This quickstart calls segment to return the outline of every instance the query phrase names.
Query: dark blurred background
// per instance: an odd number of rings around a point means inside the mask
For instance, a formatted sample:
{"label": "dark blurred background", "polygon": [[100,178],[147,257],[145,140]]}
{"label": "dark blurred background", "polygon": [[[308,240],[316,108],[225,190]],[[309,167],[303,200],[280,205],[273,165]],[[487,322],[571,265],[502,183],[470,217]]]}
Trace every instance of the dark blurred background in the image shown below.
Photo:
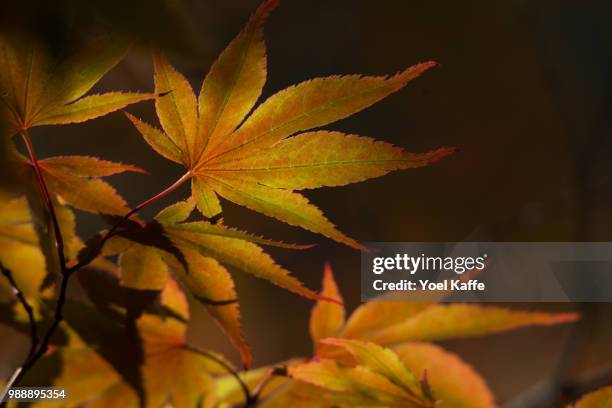
{"label": "dark blurred background", "polygon": [[[305,192],[348,235],[363,241],[457,241],[471,239],[498,241],[610,241],[612,237],[612,81],[612,6],[611,2],[558,0],[464,1],[333,0],[313,1],[284,0],[266,25],[269,70],[263,97],[304,79],[335,74],[392,74],[417,62],[433,59],[441,65],[375,106],[327,128],[379,138],[417,152],[450,145],[460,147],[460,152],[428,168],[406,171],[347,187]],[[150,46],[162,48],[181,72],[186,74],[197,92],[210,65],[243,25],[259,1],[136,0],[17,1],[0,4],[0,24],[33,31],[48,44],[52,52],[60,53],[92,30],[117,30],[134,38],[139,46],[95,88],[99,90],[152,90]],[[573,385],[612,365],[612,332],[608,317],[612,309],[609,304],[555,305],[512,305],[512,307],[581,311],[585,318],[573,327],[536,329],[444,344],[459,353],[485,376],[500,401],[516,407],[541,390],[538,384],[548,381]],[[159,191],[182,174],[179,167],[152,152],[129,122],[119,112],[102,119],[75,126],[36,128],[31,133],[40,156],[86,153],[147,168],[151,175],[121,175],[111,180],[132,206]],[[241,300],[244,329],[253,347],[257,365],[272,363],[294,355],[309,355],[308,317],[312,303],[237,271],[235,276]],[[309,251],[271,250],[276,259],[312,288],[318,288],[325,260],[332,263],[350,311],[359,303],[359,252],[225,202],[225,223],[278,239],[319,244]],[[200,345],[237,356],[200,306],[193,304],[190,337]],[[6,371],[22,358],[18,348],[28,345],[14,332],[4,332],[1,370]],[[79,213],[81,235],[86,238],[105,225],[94,216]],[[128,109],[149,122],[156,122],[153,105],[144,103]],[[185,189],[143,213],[148,217],[172,201],[186,197]]]}

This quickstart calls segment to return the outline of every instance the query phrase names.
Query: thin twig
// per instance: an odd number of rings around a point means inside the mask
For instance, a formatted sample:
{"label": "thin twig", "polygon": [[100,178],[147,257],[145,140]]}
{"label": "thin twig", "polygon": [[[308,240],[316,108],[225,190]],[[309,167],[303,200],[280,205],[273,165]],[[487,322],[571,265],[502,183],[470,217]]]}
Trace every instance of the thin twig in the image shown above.
{"label": "thin twig", "polygon": [[43,176],[42,170],[27,130],[23,130],[21,133],[22,138],[26,146],[31,164],[32,164],[41,193],[48,210],[51,218],[59,263],[62,278],[53,320],[42,339],[36,350],[34,350],[25,362],[12,377],[10,382],[5,386],[6,390],[17,385],[31,368],[47,351],[52,337],[63,318],[63,310],[66,300],[66,293],[71,272],[66,268],[66,260],[64,252],[64,242],[61,230],[50,193]]}
{"label": "thin twig", "polygon": [[252,406],[256,406],[260,399],[264,390],[268,386],[275,376],[287,376],[287,367],[275,367],[268,370],[266,377],[257,385],[253,391],[252,396],[252,400],[250,404],[244,406],[244,408],[248,408]]}
{"label": "thin twig", "polygon": [[[13,374],[7,383],[7,385],[2,391],[0,394],[0,401],[3,401],[14,383],[16,378],[21,372],[22,368],[20,366]],[[7,406],[8,402],[5,401],[6,402],[1,402],[0,405],[3,408]]]}
{"label": "thin twig", "polygon": [[[172,184],[161,192],[139,204],[131,210],[109,229],[98,243],[96,249],[95,254],[99,254],[105,244],[128,219],[145,207],[171,193],[191,178],[192,174],[187,172]],[[80,262],[69,268],[70,271],[74,271],[88,265],[92,260]]]}
{"label": "thin twig", "polygon": [[59,223],[48,188],[44,179],[43,173],[36,155],[27,130],[23,130],[21,134],[23,140],[26,146],[30,160],[34,169],[37,181],[42,195],[51,217],[54,233],[59,262],[63,272],[65,268],[66,262],[64,251],[64,242]]}
{"label": "thin twig", "polygon": [[188,350],[192,351],[205,357],[213,361],[221,366],[231,375],[236,379],[240,386],[245,398],[245,407],[250,407],[256,401],[250,391],[247,384],[243,380],[237,372],[227,363],[218,357],[211,353],[200,349],[190,344],[186,344],[185,347]]}
{"label": "thin twig", "polygon": [[[23,365],[16,370],[2,392],[3,396],[9,390],[20,382],[32,366],[47,352],[51,338],[62,319],[62,313],[66,298],[66,292],[69,278],[71,274],[66,267],[66,261],[64,251],[64,242],[59,223],[48,188],[44,179],[43,174],[27,130],[24,129],[21,133],[22,138],[26,146],[30,161],[33,167],[43,200],[51,217],[58,259],[62,277],[61,285],[56,306],[53,320],[40,343],[29,355]],[[8,403],[2,402],[0,407],[5,407]]]}
{"label": "thin twig", "polygon": [[[40,165],[27,131],[24,129],[21,133],[22,138],[26,146],[31,164],[32,164],[41,193],[42,197],[51,217],[57,253],[61,271],[62,279],[60,291],[57,302],[53,321],[36,350],[30,354],[23,365],[16,370],[3,390],[2,395],[5,395],[12,387],[17,385],[29,370],[46,352],[51,338],[62,319],[62,311],[65,303],[68,280],[71,274],[66,267],[66,262],[64,252],[64,242],[58,220],[49,191],[45,182]],[[2,402],[0,407],[5,407],[8,403]]]}
{"label": "thin twig", "polygon": [[[2,392],[3,395],[12,387],[17,385],[42,356],[48,351],[51,339],[63,319],[63,309],[66,302],[69,279],[75,271],[89,263],[80,263],[68,268],[64,252],[64,243],[63,238],[50,193],[43,177],[42,171],[28,133],[24,130],[21,135],[26,145],[31,163],[35,172],[36,178],[44,201],[51,216],[62,277],[53,319],[37,349],[31,353],[23,365],[16,370]],[[117,230],[120,226],[132,216],[145,207],[172,192],[191,177],[191,173],[187,173],[178,180],[160,193],[144,201],[130,211],[108,231],[99,244],[98,251],[101,251],[104,244]],[[0,403],[0,407],[5,407],[7,403]]]}
{"label": "thin twig", "polygon": [[40,358],[48,351],[51,339],[57,328],[63,319],[63,309],[65,305],[68,282],[72,272],[64,271],[62,278],[57,302],[52,323],[47,330],[36,352],[28,358],[24,364],[19,369],[19,373],[13,377],[13,381],[7,384],[6,388],[7,390],[16,385],[22,380],[25,375]]}
{"label": "thin twig", "polygon": [[12,288],[15,295],[22,306],[25,310],[28,316],[29,323],[30,329],[30,335],[31,341],[29,353],[27,358],[29,358],[33,355],[35,351],[39,341],[38,336],[36,322],[33,309],[27,300],[23,292],[19,288],[10,270],[0,263],[0,268],[1,272],[6,278],[10,284]]}

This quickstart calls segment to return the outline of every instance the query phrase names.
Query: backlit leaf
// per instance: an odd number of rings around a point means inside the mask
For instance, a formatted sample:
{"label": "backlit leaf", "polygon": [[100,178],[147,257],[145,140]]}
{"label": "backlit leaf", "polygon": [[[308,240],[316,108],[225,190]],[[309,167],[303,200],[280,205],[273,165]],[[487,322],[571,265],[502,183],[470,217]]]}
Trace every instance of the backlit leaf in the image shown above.
{"label": "backlit leaf", "polygon": [[[0,194],[0,261],[4,267],[10,270],[19,288],[28,297],[36,296],[46,274],[45,258],[39,247],[39,241],[33,225],[32,218],[25,198],[12,198],[4,194]],[[6,280],[2,277],[0,285],[7,285]]]}
{"label": "backlit leaf", "polygon": [[85,97],[73,103],[58,107],[48,112],[43,116],[37,118],[36,125],[59,125],[84,122],[107,114],[118,110],[135,103],[155,98],[155,95],[149,94],[112,92],[99,95],[93,95]]}
{"label": "backlit leaf", "polygon": [[[270,0],[264,2],[256,11],[242,31],[227,47],[212,66],[203,83],[199,98],[199,133],[198,138],[203,143],[200,148],[206,147],[211,152],[232,133],[255,104],[260,95],[266,79],[266,52],[263,37],[263,25],[266,19],[277,4],[278,0]],[[196,158],[201,155],[203,151],[197,150]]]}
{"label": "backlit leaf", "polygon": [[[142,406],[157,407],[169,402],[178,407],[195,406],[212,384],[209,371],[211,360],[185,345],[186,324],[174,318],[145,314],[136,321],[137,335],[141,342],[139,351],[129,344],[134,340],[128,328],[105,319],[104,315],[95,313],[84,304],[67,309],[66,321],[84,341],[68,347],[59,347],[45,357],[26,379],[24,383],[45,384],[69,389],[70,397],[61,406],[74,407],[85,405],[102,408],[119,406],[136,408]],[[174,282],[170,281],[161,296],[162,304],[184,318],[189,318],[186,300]],[[50,369],[58,358],[62,365],[61,373]],[[132,367],[138,375],[133,377],[127,376],[126,367]],[[91,330],[95,328],[97,337],[91,337]],[[100,332],[101,327],[107,327],[106,332]],[[186,381],[176,381],[183,377]],[[95,339],[96,344],[89,344]]]}
{"label": "backlit leaf", "polygon": [[206,178],[194,177],[192,183],[192,188],[193,196],[196,200],[199,211],[206,217],[211,219],[222,212],[222,208],[216,193],[211,186],[209,182],[206,181]]}
{"label": "backlit leaf", "polygon": [[[91,349],[86,347],[75,347],[58,350],[41,360],[36,367],[36,372],[53,372],[59,366],[61,370],[58,376],[52,380],[53,386],[69,389],[69,403],[64,406],[75,407],[92,399],[95,395],[95,389],[102,393],[108,388],[121,381],[120,374],[115,371],[110,363],[104,360],[101,356]],[[57,402],[51,403],[45,401],[32,404],[32,406],[38,408],[63,406]],[[39,380],[43,375],[37,376],[34,371],[35,380]]]}
{"label": "backlit leaf", "polygon": [[[207,408],[245,405],[245,399],[244,391],[233,375],[228,374],[215,378],[214,387],[207,393],[203,407]],[[255,390],[270,375],[271,367],[262,367],[256,369],[240,372],[239,374],[243,382],[248,386],[250,390]],[[268,407],[268,396],[286,385],[291,381],[287,378],[282,376],[273,376],[262,391],[257,407]],[[298,361],[297,359],[287,363],[290,364]],[[280,406],[290,406],[286,404]]]}
{"label": "backlit leaf", "polygon": [[115,215],[123,215],[129,211],[125,201],[111,185],[98,178],[128,171],[133,172],[143,173],[144,171],[134,166],[103,160],[97,158],[84,156],[60,156],[40,160],[39,163],[50,191],[59,196],[66,202],[79,209],[86,211]]}
{"label": "backlit leaf", "polygon": [[322,390],[315,394],[315,401],[320,400],[328,401],[329,406],[352,407],[403,407],[410,408],[431,406],[431,404],[407,394],[401,387],[395,384],[383,375],[371,370],[364,366],[348,367],[341,366],[332,360],[322,359],[322,360],[289,366],[288,371],[290,377],[298,381],[318,387]]}
{"label": "backlit leaf", "polygon": [[[310,333],[314,343],[323,338],[337,336],[344,325],[345,321],[345,311],[343,305],[325,300],[319,300],[313,308],[310,317]],[[321,295],[327,298],[334,299],[341,303],[342,299],[335,281],[330,264],[326,264],[324,274]]]}
{"label": "backlit leaf", "polygon": [[321,340],[321,343],[340,347],[347,351],[354,357],[358,364],[364,366],[388,379],[394,384],[404,389],[410,394],[419,396],[421,392],[420,386],[414,374],[403,364],[395,353],[389,349],[386,349],[374,343],[357,340],[353,340],[336,338],[329,338]]}
{"label": "backlit leaf", "polygon": [[382,299],[371,300],[359,306],[349,317],[346,323],[339,333],[341,338],[364,340],[382,345],[391,345],[411,341],[430,341],[487,335],[532,326],[546,326],[573,322],[580,317],[575,313],[549,313],[514,310],[496,306],[485,306],[474,304],[441,304],[422,302],[398,301],[390,296],[390,300]]}
{"label": "backlit leaf", "polygon": [[177,246],[194,249],[204,256],[216,259],[220,263],[252,274],[257,277],[268,280],[272,283],[311,299],[320,299],[315,293],[305,287],[285,269],[277,265],[256,243],[288,248],[297,249],[301,246],[272,241],[220,225],[214,225],[207,222],[200,222],[180,223],[180,220],[185,219],[193,208],[193,199],[171,206],[156,217],[162,223],[164,232]]}
{"label": "backlit leaf", "polygon": [[402,343],[406,341],[439,340],[479,336],[507,331],[530,326],[546,326],[572,322],[578,319],[578,315],[573,313],[551,313],[519,311],[493,306],[484,306],[468,304],[457,304],[445,305],[441,304],[427,308],[405,321],[396,323],[372,332],[364,333],[360,338],[386,345]]}
{"label": "backlit leaf", "polygon": [[10,35],[3,33],[0,37],[0,69],[3,73],[0,77],[0,86],[2,99],[14,116],[7,118],[12,131],[16,131],[28,125],[28,121],[38,110],[43,99],[43,91],[50,67],[50,63],[47,53],[36,40],[25,35],[14,33]]}
{"label": "backlit leaf", "polygon": [[190,164],[194,162],[193,153],[197,127],[197,104],[195,95],[188,81],[170,65],[162,55],[155,53],[153,58],[155,70],[154,76],[156,92],[169,94],[165,97],[156,99],[156,110],[163,129],[181,151],[191,153],[186,157]]}
{"label": "backlit leaf", "polygon": [[341,368],[335,361],[323,359],[319,361],[315,361],[288,367],[288,373],[292,378],[336,392],[344,392],[351,391],[353,387],[351,383],[342,372]]}
{"label": "backlit leaf", "polygon": [[144,290],[161,290],[165,287],[167,279],[167,266],[158,252],[152,248],[136,244],[133,245],[122,253],[119,259],[119,264],[122,281],[122,285],[129,288]]}
{"label": "backlit leaf", "polygon": [[257,244],[281,248],[292,249],[307,249],[312,247],[312,245],[305,245],[286,243],[265,238],[220,224],[212,224],[206,221],[194,221],[196,222],[170,223],[164,222],[167,231],[181,238],[194,241],[198,241],[202,234],[221,237],[238,239]]}
{"label": "backlit leaf", "polygon": [[47,169],[69,173],[76,176],[83,177],[103,177],[125,172],[127,171],[141,173],[145,171],[135,166],[103,160],[98,158],[87,156],[57,156],[49,158],[40,161],[42,166]]}
{"label": "backlit leaf", "polygon": [[47,82],[44,91],[49,104],[41,109],[41,113],[45,112],[46,108],[52,109],[55,101],[71,102],[81,97],[91,89],[101,78],[121,60],[129,50],[129,44],[121,38],[110,36],[102,36],[82,46],[72,54],[60,62],[53,74],[53,79]]}
{"label": "backlit leaf", "polygon": [[[408,83],[436,64],[432,62],[428,62],[413,66],[401,73],[391,77],[372,77],[355,75],[335,76],[310,80],[288,88],[275,94],[260,105],[247,120],[218,150],[233,158],[246,154],[246,152],[233,152],[238,149],[249,151],[268,147],[290,135],[306,130],[332,123],[362,110],[404,87]],[[214,152],[213,158],[220,154]]]}
{"label": "backlit leaf", "polygon": [[213,258],[223,264],[249,273],[259,278],[267,280],[276,285],[308,298],[316,300],[320,297],[312,291],[304,287],[300,281],[294,277],[285,269],[275,263],[273,259],[254,243],[231,237],[225,237],[218,234],[200,234],[182,231],[171,227],[165,226],[170,238],[180,247],[185,246],[193,249],[205,256]]}
{"label": "backlit leaf", "polygon": [[351,314],[342,332],[342,337],[353,338],[362,338],[371,332],[406,321],[432,305],[432,303],[384,300],[372,300],[361,305]]}
{"label": "backlit leaf", "polygon": [[181,163],[183,159],[183,155],[180,149],[171,138],[159,130],[145,123],[129,113],[125,112],[126,117],[129,119],[143,136],[146,142],[158,153],[164,157],[174,162]]}
{"label": "backlit leaf", "polygon": [[229,273],[215,259],[202,256],[198,252],[183,248],[189,267],[189,271],[185,273],[179,272],[179,278],[187,287],[196,299],[203,301],[204,305],[241,354],[241,360],[245,366],[250,367],[252,363],[252,355],[249,347],[241,331],[240,314],[234,283]]}
{"label": "backlit leaf", "polygon": [[298,249],[304,246],[272,241],[221,225],[203,221],[185,222],[195,208],[195,199],[191,199],[177,203],[161,211],[152,222],[144,226],[135,224],[108,240],[103,250],[104,257],[119,254],[122,270],[128,267],[128,278],[122,273],[123,280],[127,286],[142,289],[156,289],[164,282],[166,265],[177,278],[207,309],[240,352],[244,364],[248,366],[252,359],[249,348],[240,331],[240,315],[232,278],[225,268],[228,267],[246,272],[301,295],[318,301],[322,297],[306,288],[285,269],[275,263],[258,244]]}
{"label": "backlit leaf", "polygon": [[81,177],[62,171],[43,167],[45,180],[48,186],[49,190],[74,207],[85,211],[115,215],[125,215],[129,210],[125,201],[109,183],[97,178],[87,178]]}
{"label": "backlit leaf", "polygon": [[285,222],[290,225],[299,226],[316,233],[320,233],[342,243],[357,249],[361,248],[359,243],[337,230],[335,226],[326,218],[320,210],[309,202],[307,198],[290,190],[270,188],[264,185],[244,181],[236,177],[222,179],[213,176],[209,176],[210,183],[219,194],[229,200]]}
{"label": "backlit leaf", "polygon": [[59,61],[51,56],[36,39],[14,32],[2,32],[0,38],[0,93],[4,107],[3,112],[13,134],[40,125],[73,123],[86,121],[109,113],[133,103],[155,98],[154,94],[111,93],[81,98],[101,78],[120,61],[130,46],[120,38],[103,38],[85,44],[77,51]]}
{"label": "backlit leaf", "polygon": [[242,157],[237,160],[218,163],[215,161],[211,162],[207,171],[216,176],[223,177],[247,179],[270,187],[300,190],[329,186],[340,186],[382,176],[393,170],[413,168],[425,166],[439,160],[454,151],[451,147],[420,154],[406,152],[390,144],[365,137],[343,134],[339,132],[319,131],[301,134],[281,141],[263,154]]}
{"label": "backlit leaf", "polygon": [[233,40],[213,65],[205,79],[197,102],[189,82],[159,53],[154,54],[156,93],[169,95],[156,99],[157,114],[164,132],[127,115],[153,149],[170,160],[183,163],[192,179],[192,195],[196,198],[199,211],[210,220],[223,213],[218,196],[287,223],[325,236],[352,247],[360,248],[357,241],[340,232],[313,204],[292,190],[347,184],[381,176],[391,171],[423,166],[435,162],[455,150],[444,148],[425,153],[409,153],[389,144],[364,137],[322,131],[306,133],[289,138],[296,133],[326,125],[361,111],[400,89],[435,64],[430,62],[415,65],[392,77],[351,75],[318,78],[292,86],[273,95],[250,112],[260,95],[266,78],[266,56],[263,38],[263,24],[276,5],[277,0],[268,0],[261,5],[238,36]]}
{"label": "backlit leaf", "polygon": [[188,199],[171,205],[165,208],[158,213],[155,217],[156,220],[162,224],[167,225],[178,224],[183,222],[187,220],[195,208],[195,201],[192,199]]}
{"label": "backlit leaf", "polygon": [[393,349],[400,359],[416,375],[420,377],[426,376],[438,403],[435,407],[446,408],[496,408],[494,398],[486,383],[474,369],[455,355],[434,344],[426,343],[405,343]]}

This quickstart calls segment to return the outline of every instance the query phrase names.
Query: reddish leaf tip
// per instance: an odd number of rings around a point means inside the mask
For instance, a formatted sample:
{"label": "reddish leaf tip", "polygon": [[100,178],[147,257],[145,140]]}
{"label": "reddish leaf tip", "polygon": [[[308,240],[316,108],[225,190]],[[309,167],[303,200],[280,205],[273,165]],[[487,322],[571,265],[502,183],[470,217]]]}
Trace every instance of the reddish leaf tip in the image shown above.
{"label": "reddish leaf tip", "polygon": [[341,339],[333,337],[327,337],[329,338],[320,339],[319,342],[324,344],[336,346],[341,346],[344,344],[345,344],[343,339]]}
{"label": "reddish leaf tip", "polygon": [[344,303],[340,300],[332,298],[326,296],[316,295],[316,299],[314,300],[327,302],[334,303],[340,306],[344,306]]}
{"label": "reddish leaf tip", "polygon": [[317,246],[317,244],[316,243],[312,243],[310,244],[295,244],[290,248],[288,249],[303,250],[307,250]]}
{"label": "reddish leaf tip", "polygon": [[124,110],[121,110],[122,113],[130,120],[135,119],[136,117],[130,113]]}
{"label": "reddish leaf tip", "polygon": [[423,154],[428,157],[423,163],[431,164],[441,160],[448,156],[457,152],[460,150],[458,147],[442,147],[435,150]]}
{"label": "reddish leaf tip", "polygon": [[577,321],[582,317],[580,313],[574,312],[576,313],[562,313],[557,316],[557,323],[571,323]]}
{"label": "reddish leaf tip", "polygon": [[461,150],[460,148],[455,146],[450,146],[452,147],[441,147],[438,151],[440,155],[440,158],[446,157],[447,156],[458,152]]}
{"label": "reddish leaf tip", "polygon": [[142,174],[148,175],[150,174],[148,171],[137,166],[131,165],[127,166],[125,171]]}
{"label": "reddish leaf tip", "polygon": [[418,77],[423,73],[439,64],[433,61],[427,61],[425,62],[421,62],[409,67],[397,75],[404,81],[402,82],[406,83]]}
{"label": "reddish leaf tip", "polygon": [[267,14],[277,7],[280,1],[278,0],[267,0],[261,4],[256,12],[256,13],[264,11],[262,12],[266,14]]}

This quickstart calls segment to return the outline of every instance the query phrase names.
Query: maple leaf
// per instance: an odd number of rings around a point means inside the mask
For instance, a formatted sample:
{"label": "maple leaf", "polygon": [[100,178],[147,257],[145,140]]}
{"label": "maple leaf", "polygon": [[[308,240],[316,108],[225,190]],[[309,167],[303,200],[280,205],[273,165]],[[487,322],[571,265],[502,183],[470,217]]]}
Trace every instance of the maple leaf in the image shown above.
{"label": "maple leaf", "polygon": [[8,124],[10,134],[21,132],[34,126],[66,124],[82,122],[105,115],[136,102],[152,99],[157,95],[149,93],[128,93],[114,92],[83,97],[104,75],[122,59],[129,47],[126,42],[118,38],[101,38],[87,44],[71,55],[58,61],[51,57],[37,41],[30,37],[14,33],[0,33],[0,112]]}
{"label": "maple leaf", "polygon": [[[365,339],[382,344],[392,344],[406,341],[439,340],[480,336],[513,330],[531,326],[547,326],[574,322],[581,316],[577,313],[552,313],[516,310],[497,306],[484,306],[476,304],[463,304],[459,303],[445,304],[420,302],[419,303],[381,299],[365,303],[356,309],[341,332],[342,336]],[[385,317],[386,324],[372,324],[371,317],[376,315]],[[389,314],[394,310],[393,317]]]}
{"label": "maple leaf", "polygon": [[403,363],[412,370],[415,375],[426,378],[438,403],[437,408],[475,408],[496,407],[495,399],[484,379],[469,365],[456,355],[443,349],[439,346],[429,343],[408,342],[392,349]]}
{"label": "maple leaf", "polygon": [[[322,406],[355,407],[388,407],[388,406],[409,408],[428,407],[433,407],[433,403],[421,393],[414,395],[399,384],[395,383],[389,378],[366,365],[344,366],[330,359],[322,359],[320,360],[291,366],[287,369],[289,376],[295,380],[315,386],[317,396],[316,400],[328,402]],[[400,362],[397,356],[391,353],[394,362],[408,372],[408,368]],[[380,356],[376,351],[372,351],[372,357]],[[369,346],[375,346],[372,342]]]}
{"label": "maple leaf", "polygon": [[[29,298],[38,297],[43,281],[54,265],[53,261],[57,255],[54,244],[46,231],[38,232],[38,228],[46,228],[46,224],[41,221],[36,221],[36,215],[29,206],[25,196],[13,196],[0,192],[0,261],[6,268],[10,270],[20,290]],[[65,256],[75,255],[80,249],[82,244],[75,231],[76,225],[74,214],[66,207],[55,203],[59,224],[65,238]],[[0,285],[6,285],[4,278]]]}
{"label": "maple leaf", "polygon": [[100,178],[128,171],[131,172],[144,173],[143,170],[131,165],[127,165],[85,156],[62,156],[44,159],[39,161],[45,180],[51,191],[67,203],[79,209],[90,212],[114,215],[125,215],[129,210],[125,201],[112,186]]}
{"label": "maple leaf", "polygon": [[128,228],[120,230],[117,235],[109,240],[102,251],[105,256],[120,254],[119,265],[124,286],[135,289],[162,290],[167,282],[168,271],[172,271],[176,277],[207,309],[238,350],[245,366],[250,366],[252,359],[251,351],[241,331],[239,308],[233,280],[226,267],[241,270],[305,297],[312,299],[321,299],[318,295],[305,287],[285,269],[275,263],[271,257],[263,251],[259,244],[288,248],[302,248],[301,246],[272,241],[220,225],[203,221],[185,222],[195,209],[196,201],[192,198],[170,206],[159,213],[153,221],[143,227],[133,224]]}
{"label": "maple leaf", "polygon": [[327,298],[337,300],[339,303],[329,302],[317,302],[312,310],[310,320],[310,331],[313,342],[317,344],[319,340],[328,337],[335,337],[345,324],[345,311],[342,305],[343,300],[338,288],[333,277],[333,273],[330,265],[326,264],[324,269],[323,288],[321,295]]}
{"label": "maple leaf", "polygon": [[[69,389],[70,397],[63,406],[74,407],[85,405],[96,407],[136,407],[145,406],[158,407],[168,402],[177,407],[195,406],[202,396],[212,385],[211,374],[220,372],[223,367],[185,342],[186,322],[189,318],[189,311],[186,299],[174,281],[170,279],[161,295],[160,304],[173,313],[173,317],[146,313],[134,320],[124,313],[120,315],[119,323],[116,315],[110,316],[83,303],[71,302],[66,309],[66,321],[62,326],[64,331],[70,333],[70,342],[56,348],[42,359],[40,364],[24,379],[24,384],[42,384]],[[121,292],[115,277],[109,286],[104,287],[111,293],[105,293],[104,297],[121,298],[123,302],[114,304],[113,310],[124,310],[123,306],[130,304],[130,294]],[[79,273],[86,279],[92,279],[93,269]],[[60,372],[53,369],[59,362],[62,368]],[[178,377],[186,380],[177,381]]]}
{"label": "maple leaf", "polygon": [[[316,386],[319,390],[310,390],[310,396],[328,392],[325,398],[341,407],[358,406],[399,406],[422,407],[459,408],[496,408],[493,396],[483,378],[457,356],[433,344],[427,343],[407,343],[392,349],[384,348],[370,342],[344,339],[328,338],[325,343],[342,347],[349,351],[356,361],[345,365],[334,359],[324,358],[306,363],[300,363],[290,366],[288,372],[293,379]],[[354,373],[357,369],[363,379],[356,383]],[[393,394],[397,400],[385,401],[389,394]]]}
{"label": "maple leaf", "polygon": [[[548,313],[513,310],[496,306],[483,306],[475,304],[442,304],[422,302],[413,302],[382,299],[369,301],[361,305],[353,312],[344,325],[338,328],[338,323],[334,324],[335,329],[326,333],[328,337],[339,337],[366,340],[383,345],[399,344],[408,341],[428,341],[479,336],[507,331],[529,326],[544,326],[574,322],[580,316],[575,313]],[[328,300],[319,300],[315,306],[311,315],[311,327],[318,327],[325,324],[330,315],[317,314],[317,308],[330,306],[320,305]],[[336,286],[331,269],[327,266],[324,275],[322,293],[334,293]],[[343,308],[342,304],[335,304],[334,308]],[[322,338],[313,331],[313,338]]]}
{"label": "maple leaf", "polygon": [[[379,400],[390,395],[414,398],[409,401],[418,406],[430,406],[454,408],[492,408],[496,406],[494,398],[483,379],[468,365],[457,356],[433,344],[420,342],[485,335],[529,326],[558,324],[575,321],[579,316],[571,313],[549,313],[518,311],[497,307],[466,304],[444,304],[383,300],[374,300],[359,306],[345,322],[343,304],[320,299],[312,310],[310,324],[312,337],[316,344],[316,358],[308,363],[299,362],[288,367],[289,375],[296,381],[271,399],[270,407],[279,406],[273,401],[299,401],[303,398],[320,401],[316,396],[323,395],[328,401],[339,406],[401,406],[406,400]],[[341,299],[330,267],[326,264],[321,293],[332,299]],[[401,388],[404,394],[394,394],[388,383]],[[307,383],[317,389],[300,389],[302,383]],[[354,372],[359,367],[359,376]]]}
{"label": "maple leaf", "polygon": [[[51,192],[58,197],[60,201],[84,211],[113,215],[123,215],[130,211],[126,202],[112,186],[100,178],[127,172],[145,173],[145,171],[135,166],[109,161],[87,156],[57,156],[44,159],[38,161],[43,177]],[[30,160],[12,148],[10,151],[13,168],[28,168],[33,165]]]}
{"label": "maple leaf", "polygon": [[156,99],[156,110],[163,132],[131,115],[125,114],[155,151],[166,158],[185,166],[191,179],[192,193],[202,214],[209,218],[217,217],[222,211],[218,196],[292,225],[298,226],[356,248],[360,245],[341,232],[307,198],[294,191],[327,186],[339,186],[381,176],[391,171],[428,165],[453,152],[453,148],[443,148],[425,153],[410,153],[392,145],[365,137],[322,131],[294,134],[334,122],[364,109],[403,87],[435,64],[431,62],[419,64],[391,77],[372,77],[353,75],[318,78],[290,87],[275,94],[262,103],[247,117],[261,94],[266,78],[266,56],[262,25],[278,1],[268,0],[260,6],[237,37],[228,46],[212,66],[203,83],[197,98],[187,79],[173,68],[161,54],[154,52],[155,86],[158,93],[170,92],[169,96]]}
{"label": "maple leaf", "polygon": [[[45,258],[39,246],[39,241],[32,223],[31,216],[25,198],[12,198],[3,194],[0,197],[0,262],[11,271],[21,291],[28,297],[37,295],[45,275]],[[6,285],[5,279],[0,285]]]}
{"label": "maple leaf", "polygon": [[[473,337],[508,331],[530,326],[547,326],[574,322],[578,319],[579,315],[575,313],[552,313],[512,310],[507,308],[494,306],[484,306],[472,304],[436,304],[425,308],[416,314],[402,321],[374,330],[364,331],[356,337],[387,345],[398,344],[406,341],[439,340]],[[360,325],[349,319],[346,327],[347,331],[358,329]],[[376,302],[372,302],[362,306],[377,308]]]}
{"label": "maple leaf", "polygon": [[374,343],[357,340],[334,338],[328,338],[320,341],[326,344],[336,346],[344,349],[352,356],[357,363],[366,367],[373,372],[383,376],[396,385],[402,388],[408,393],[428,402],[428,397],[424,394],[420,384],[417,378],[409,368],[403,364],[395,353],[389,349],[386,349]]}

